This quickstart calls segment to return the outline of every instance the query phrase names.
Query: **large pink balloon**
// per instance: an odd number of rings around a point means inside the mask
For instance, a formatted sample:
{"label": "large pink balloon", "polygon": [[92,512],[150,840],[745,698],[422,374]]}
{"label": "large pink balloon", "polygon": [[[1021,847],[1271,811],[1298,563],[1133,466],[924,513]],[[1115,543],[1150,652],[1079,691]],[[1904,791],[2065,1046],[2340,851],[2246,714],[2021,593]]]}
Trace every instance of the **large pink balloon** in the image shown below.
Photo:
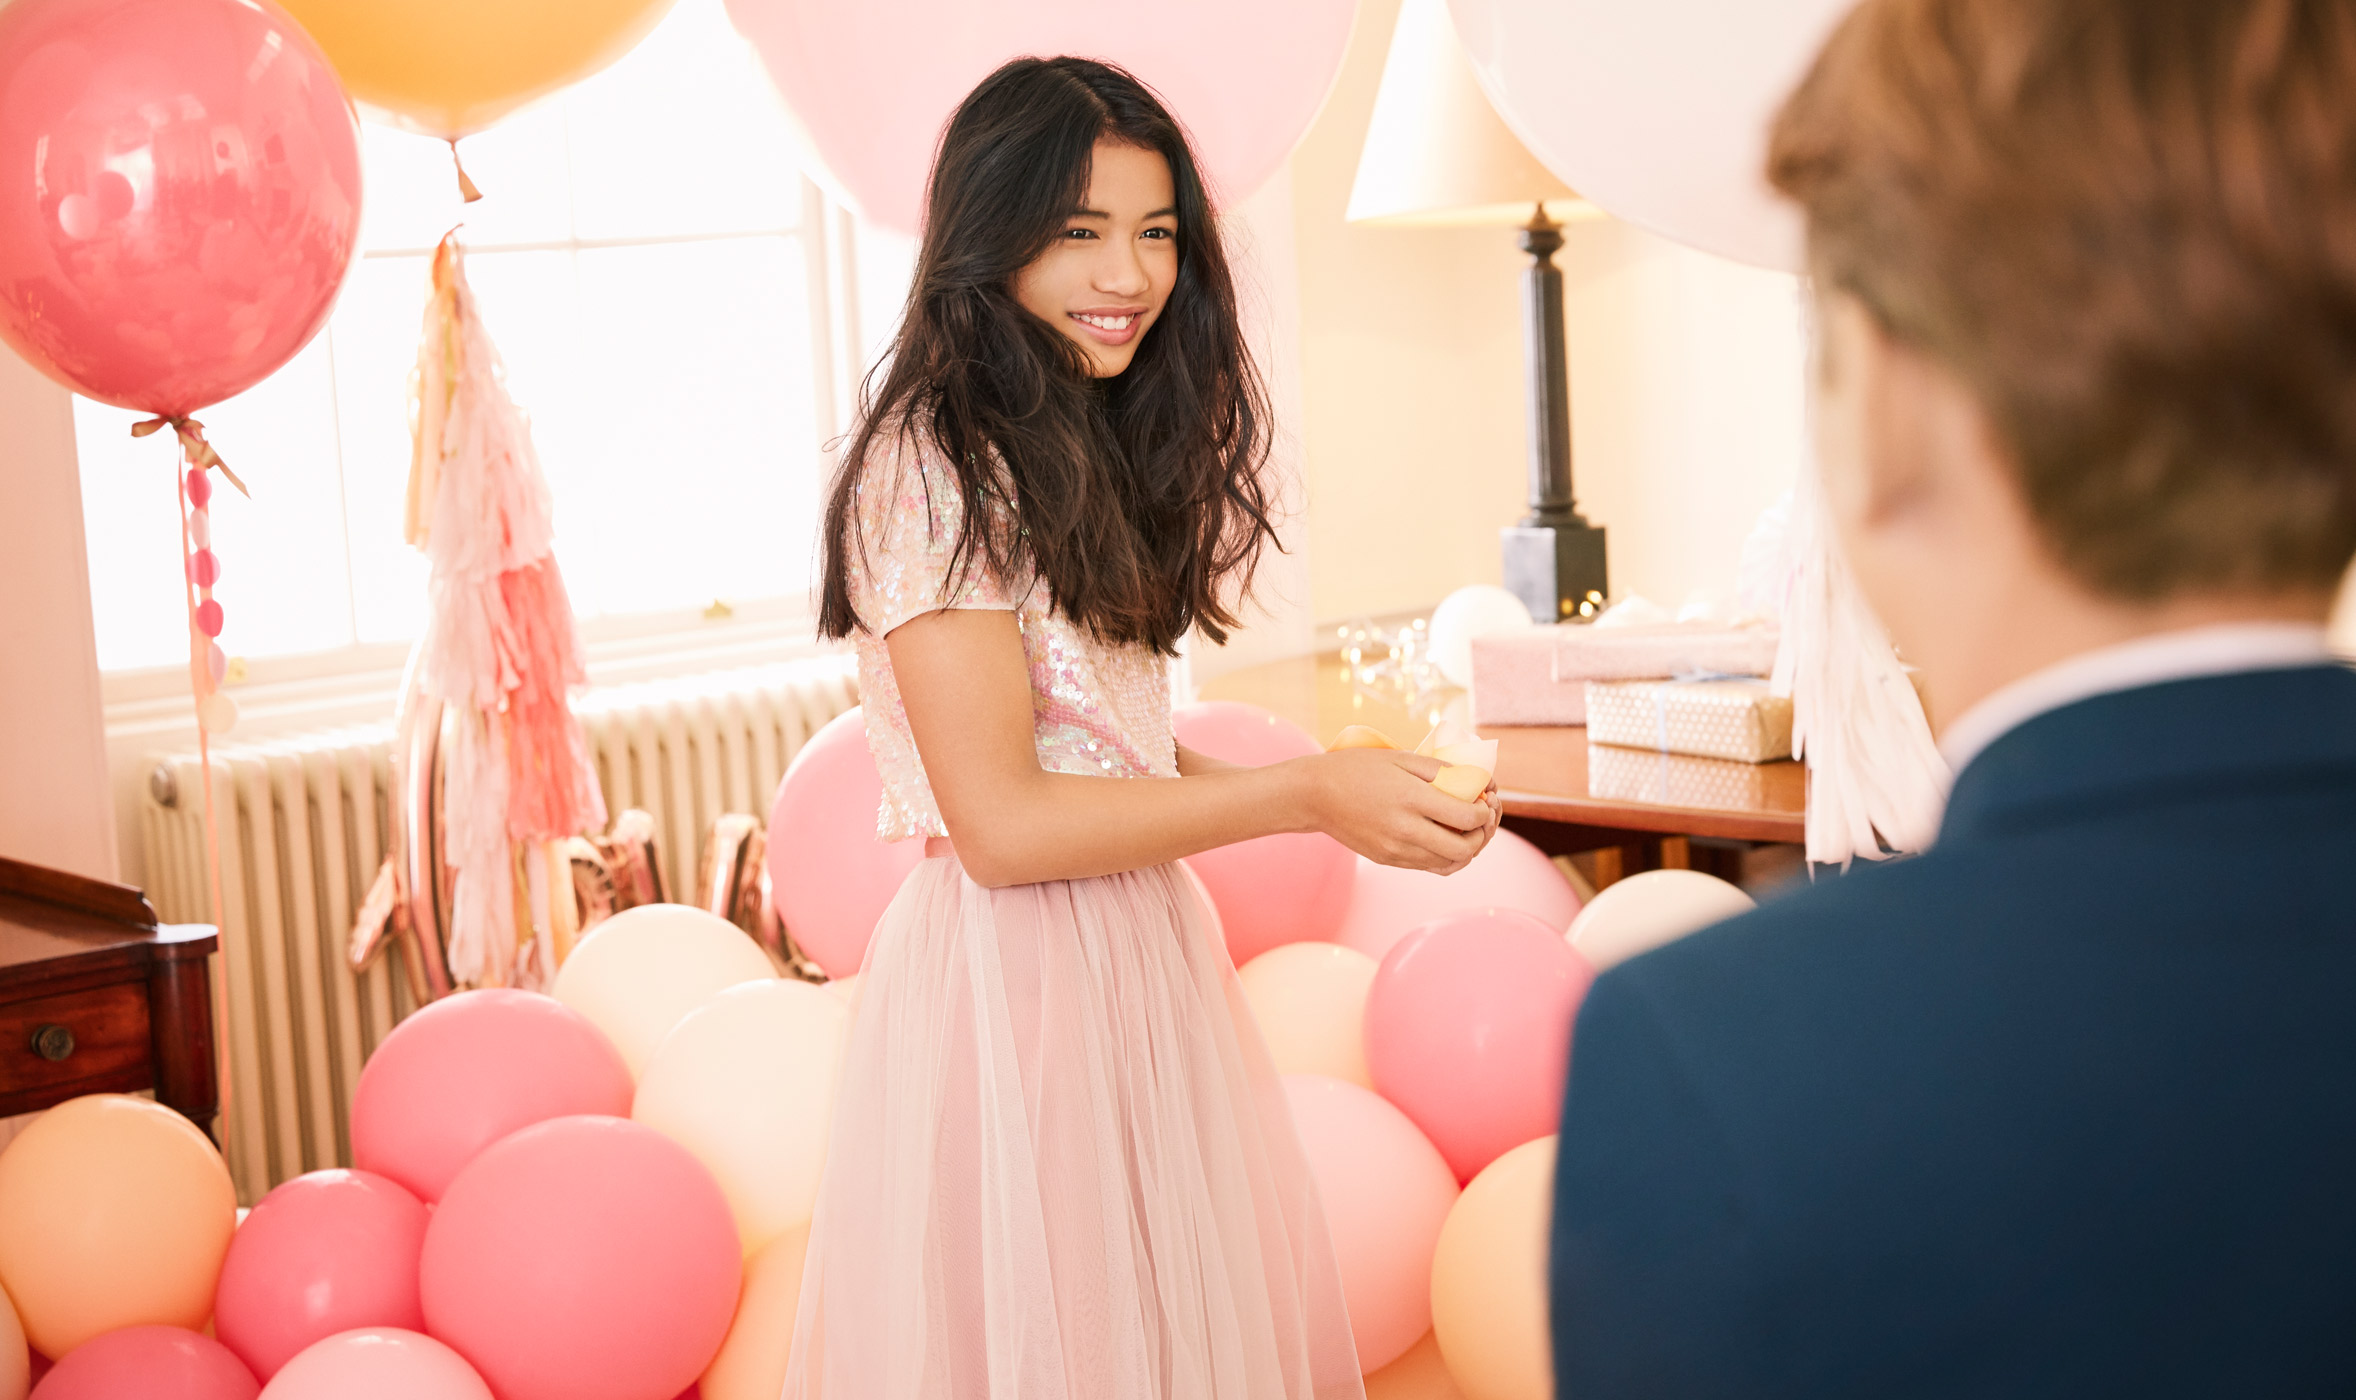
{"label": "large pink balloon", "polygon": [[15,0],[0,11],[0,337],[38,368],[93,399],[156,413],[184,414],[247,389],[291,358],[324,323],[355,251],[362,183],[355,117],[327,62],[302,29],[266,0]]}
{"label": "large pink balloon", "polygon": [[1535,846],[1513,832],[1500,830],[1467,867],[1449,876],[1385,866],[1360,858],[1355,865],[1350,899],[1334,940],[1380,961],[1405,934],[1449,915],[1487,908],[1511,909],[1527,914],[1561,931],[1580,913],[1580,900],[1564,876]]}
{"label": "large pink balloon", "polygon": [[871,220],[902,231],[916,230],[933,148],[954,107],[993,69],[1015,56],[1068,54],[1115,61],[1156,89],[1188,131],[1217,199],[1231,204],[1248,196],[1276,171],[1312,122],[1340,69],[1357,0],[1193,0],[1174,6],[1133,0],[989,0],[727,0],[731,20],[756,47],[832,181]]}
{"label": "large pink balloon", "polygon": [[1462,1182],[1507,1150],[1557,1131],[1573,1016],[1594,974],[1558,931],[1515,911],[1484,911],[1451,917],[1403,938],[1382,961],[1369,992],[1365,1020],[1368,1063],[1376,1089],[1422,1129]]}
{"label": "large pink balloon", "polygon": [[881,781],[866,742],[862,709],[855,707],[825,724],[795,755],[773,801],[767,835],[766,856],[776,913],[798,947],[834,979],[858,973],[875,925],[909,873],[924,859],[921,838],[885,843],[876,838]]}
{"label": "large pink balloon", "polygon": [[494,1400],[490,1389],[461,1356],[442,1343],[413,1331],[390,1328],[369,1328],[344,1332],[316,1343],[288,1362],[262,1393],[267,1400]]}
{"label": "large pink balloon", "polygon": [[429,1215],[422,1201],[392,1180],[364,1171],[330,1170],[299,1175],[268,1193],[234,1234],[221,1274],[215,1305],[215,1332],[264,1382],[270,1379],[295,1356],[323,1338],[367,1326],[421,1330],[424,1324],[418,1289],[418,1260]]}
{"label": "large pink balloon", "polygon": [[1441,1156],[1408,1118],[1373,1092],[1341,1080],[1309,1075],[1286,1075],[1283,1083],[1329,1226],[1362,1371],[1372,1372],[1403,1355],[1430,1329],[1431,1320],[1430,1270],[1441,1231],[1458,1194],[1458,1182]]}
{"label": "large pink balloon", "polygon": [[[1331,837],[1313,832],[1272,835],[1199,853],[1185,860],[1210,894],[1221,919],[1232,959],[1239,966],[1275,946],[1299,941],[1331,939],[1346,911],[1354,856]],[[1180,706],[1172,714],[1177,743],[1213,758],[1248,766],[1262,766],[1319,752],[1317,743],[1296,725],[1255,705],[1217,700]]]}
{"label": "large pink balloon", "polygon": [[49,1370],[32,1393],[36,1400],[196,1400],[255,1400],[261,1387],[247,1367],[221,1343],[197,1333],[172,1326],[130,1327],[102,1335],[76,1348]]}
{"label": "large pink balloon", "polygon": [[519,1129],[548,1119],[583,1114],[627,1116],[634,1094],[633,1080],[617,1049],[586,1017],[550,997],[510,988],[462,992],[426,1006],[394,1028],[365,1065],[354,1093],[351,1130],[355,1165],[388,1177],[426,1201],[438,1201],[463,1168],[482,1150]]}
{"label": "large pink balloon", "polygon": [[526,1128],[480,1154],[453,1183],[434,1212],[422,1252],[421,1287],[428,1332],[464,1355],[503,1400],[641,1400],[678,1395],[715,1357],[733,1321],[740,1281],[739,1237],[719,1185],[689,1153],[651,1128],[617,1117],[570,1117]]}
{"label": "large pink balloon", "polygon": [[1765,141],[1774,114],[1850,0],[1449,0],[1457,33],[1488,97],[1524,144],[1555,174],[1612,215],[1691,246],[1756,265],[1799,270],[1802,238],[1797,211],[1774,195],[1764,179]]}

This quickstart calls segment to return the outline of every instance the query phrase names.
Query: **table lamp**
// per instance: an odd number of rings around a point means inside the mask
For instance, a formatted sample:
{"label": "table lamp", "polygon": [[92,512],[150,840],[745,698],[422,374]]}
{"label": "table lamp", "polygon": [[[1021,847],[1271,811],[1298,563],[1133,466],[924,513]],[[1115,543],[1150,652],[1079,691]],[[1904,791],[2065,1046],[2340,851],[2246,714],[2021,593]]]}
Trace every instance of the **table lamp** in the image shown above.
{"label": "table lamp", "polygon": [[1484,95],[1453,31],[1444,0],[1403,0],[1345,217],[1348,222],[1408,226],[1520,225],[1520,246],[1532,259],[1523,274],[1530,416],[1529,509],[1519,522],[1500,531],[1504,583],[1541,623],[1595,614],[1608,594],[1604,531],[1578,513],[1572,493],[1570,419],[1561,274],[1551,257],[1563,244],[1562,223],[1601,214],[1545,168],[1512,134]]}

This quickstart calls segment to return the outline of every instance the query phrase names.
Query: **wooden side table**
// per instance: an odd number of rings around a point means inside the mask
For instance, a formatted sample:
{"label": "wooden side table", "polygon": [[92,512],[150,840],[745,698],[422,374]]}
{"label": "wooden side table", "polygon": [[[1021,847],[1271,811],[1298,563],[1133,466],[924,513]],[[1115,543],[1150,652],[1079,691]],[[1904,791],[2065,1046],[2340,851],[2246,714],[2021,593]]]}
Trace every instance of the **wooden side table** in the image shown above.
{"label": "wooden side table", "polygon": [[[1635,871],[1665,866],[1697,869],[1737,879],[1746,847],[1804,842],[1806,770],[1796,761],[1753,765],[1706,759],[1676,759],[1680,779],[1715,765],[1724,770],[1724,795],[1709,805],[1648,800],[1641,770],[1625,792],[1614,787],[1620,769],[1656,756],[1628,750],[1605,752],[1609,764],[1597,764],[1584,727],[1481,727],[1482,736],[1500,741],[1497,777],[1507,826],[1551,856],[1594,852],[1598,887]],[[1294,721],[1325,744],[1349,724],[1373,725],[1404,745],[1420,740],[1430,721],[1411,712],[1401,698],[1353,685],[1345,662],[1332,655],[1273,662],[1220,676],[1202,687],[1203,698],[1252,702]]]}
{"label": "wooden side table", "polygon": [[35,1111],[84,1094],[154,1089],[157,1099],[211,1134],[218,1103],[208,956],[219,944],[211,925],[160,925],[141,891],[0,857],[0,1117]]}

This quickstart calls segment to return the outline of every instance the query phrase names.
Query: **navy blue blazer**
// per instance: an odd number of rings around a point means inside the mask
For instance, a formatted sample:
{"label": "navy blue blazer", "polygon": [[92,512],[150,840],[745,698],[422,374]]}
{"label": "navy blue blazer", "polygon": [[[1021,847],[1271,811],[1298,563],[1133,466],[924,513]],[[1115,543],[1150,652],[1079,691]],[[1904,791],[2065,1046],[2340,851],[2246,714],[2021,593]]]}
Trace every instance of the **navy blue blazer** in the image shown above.
{"label": "navy blue blazer", "polygon": [[2319,667],[2172,682],[2091,699],[2039,716],[2000,738],[1960,774],[1934,851],[1827,881],[1605,973],[1578,1015],[1562,1130],[1550,1260],[1558,1393],[1573,1400],[1634,1396],[1983,1397],[2356,1395],[2356,671]]}

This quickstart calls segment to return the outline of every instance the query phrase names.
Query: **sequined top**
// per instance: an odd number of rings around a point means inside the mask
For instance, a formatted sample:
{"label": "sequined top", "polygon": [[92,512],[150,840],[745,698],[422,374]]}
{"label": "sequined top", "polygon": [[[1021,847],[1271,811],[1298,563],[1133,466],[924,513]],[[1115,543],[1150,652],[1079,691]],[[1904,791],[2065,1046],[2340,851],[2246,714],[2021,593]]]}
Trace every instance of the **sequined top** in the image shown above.
{"label": "sequined top", "polygon": [[1038,762],[1046,771],[1119,777],[1178,776],[1165,660],[1148,647],[1100,642],[1052,607],[1045,584],[1026,568],[1020,578],[998,579],[976,563],[952,588],[950,564],[962,518],[962,499],[955,476],[923,445],[880,432],[855,498],[859,535],[851,549],[849,592],[864,627],[854,633],[867,739],[883,783],[877,822],[880,840],[948,835],[911,733],[883,638],[909,619],[946,608],[1013,611],[1028,661]]}

